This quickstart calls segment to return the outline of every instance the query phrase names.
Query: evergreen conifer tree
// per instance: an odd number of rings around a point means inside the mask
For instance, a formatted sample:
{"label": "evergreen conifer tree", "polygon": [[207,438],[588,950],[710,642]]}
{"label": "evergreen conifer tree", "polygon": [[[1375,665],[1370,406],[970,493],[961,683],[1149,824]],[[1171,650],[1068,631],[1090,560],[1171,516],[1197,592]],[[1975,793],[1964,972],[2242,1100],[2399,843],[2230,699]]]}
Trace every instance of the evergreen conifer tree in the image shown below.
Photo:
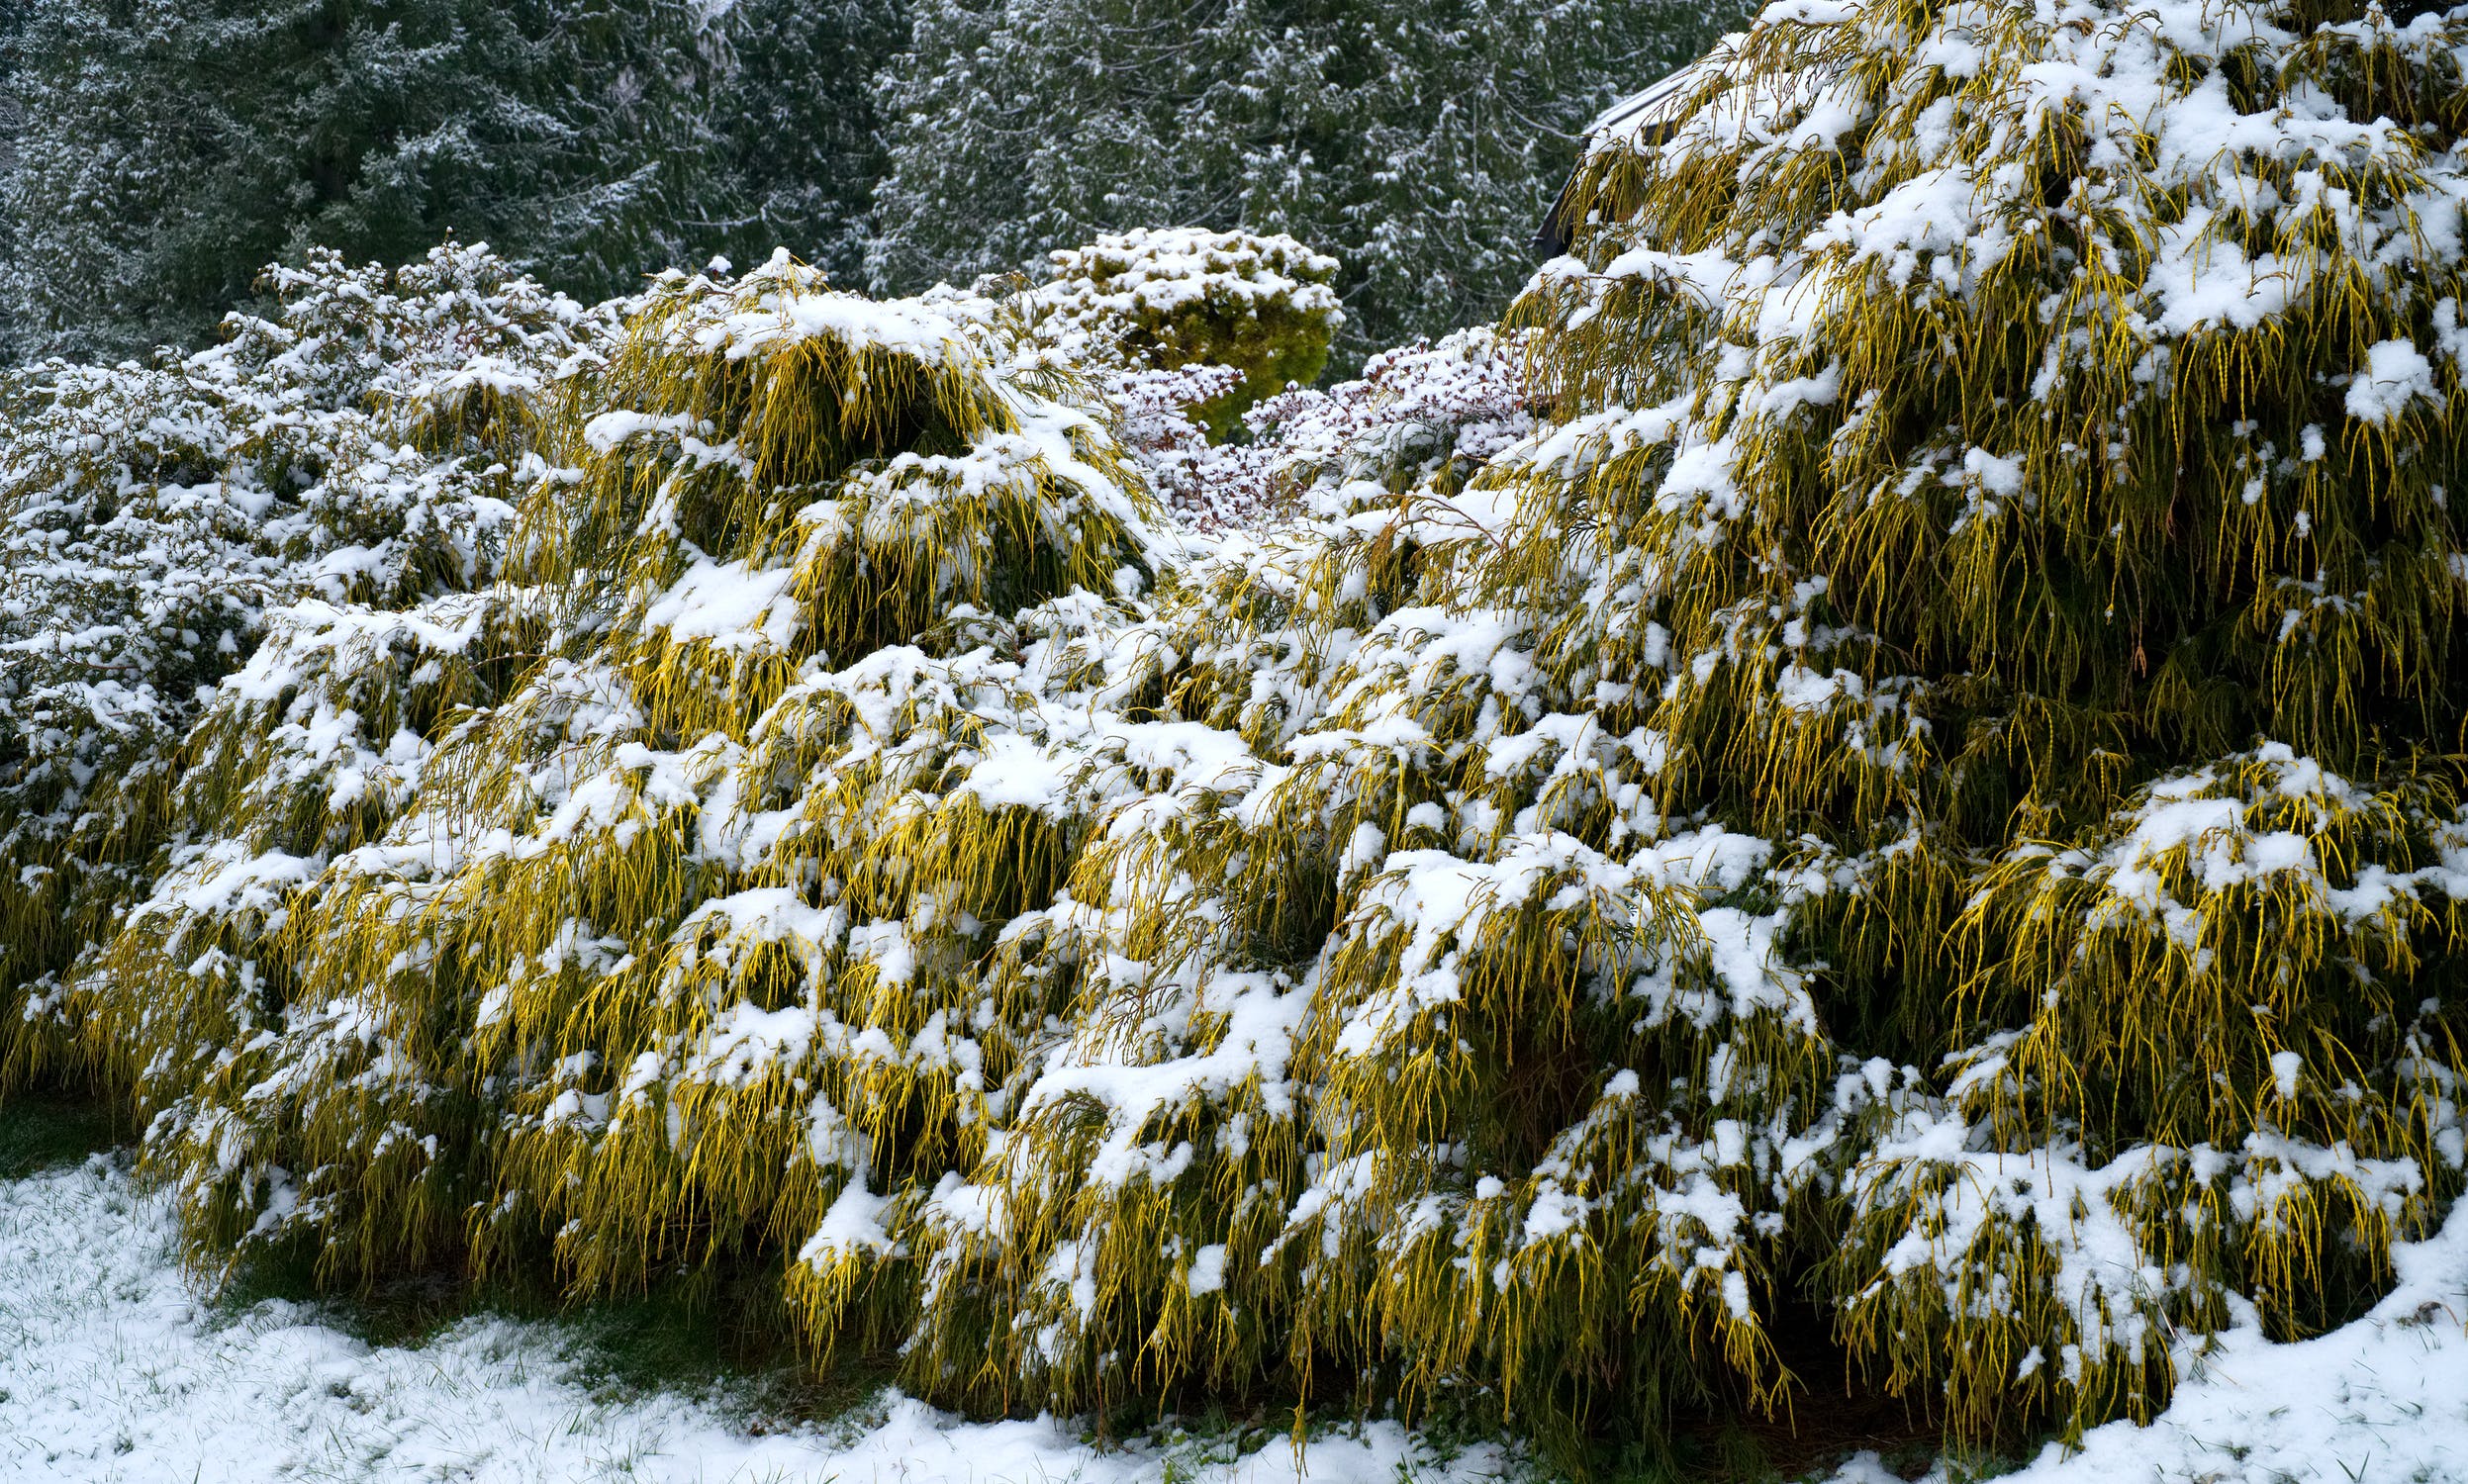
{"label": "evergreen conifer tree", "polygon": [[712,124],[726,180],[724,197],[697,203],[719,249],[742,261],[758,261],[779,245],[827,270],[835,281],[860,282],[874,190],[886,167],[873,94],[877,72],[908,39],[905,0],[828,0],[816,5],[788,0],[742,0],[725,15],[730,67],[713,94]]}
{"label": "evergreen conifer tree", "polygon": [[671,235],[710,149],[697,96],[704,63],[702,9],[683,0],[38,0],[27,11],[12,98],[26,120],[0,201],[18,239],[9,288],[34,347],[103,349],[203,340],[267,260],[330,245],[354,258],[412,256],[449,233],[488,240],[558,285],[602,294],[676,253]]}
{"label": "evergreen conifer tree", "polygon": [[1346,262],[1347,359],[1414,334],[1436,334],[1495,315],[1529,269],[1526,244],[1596,110],[1697,52],[1720,19],[1698,4],[1450,0],[1437,6],[1378,0],[929,0],[917,9],[912,47],[886,73],[881,102],[890,145],[871,270],[879,287],[1020,268],[1109,230],[1187,225],[1286,232]]}
{"label": "evergreen conifer tree", "polygon": [[[15,171],[26,114],[16,80],[23,64],[21,42],[26,6],[14,4],[0,8],[0,181],[7,181]],[[0,211],[0,361],[13,361],[25,328],[25,315],[17,295],[4,291],[14,281],[10,268],[16,257],[16,231],[6,211]]]}

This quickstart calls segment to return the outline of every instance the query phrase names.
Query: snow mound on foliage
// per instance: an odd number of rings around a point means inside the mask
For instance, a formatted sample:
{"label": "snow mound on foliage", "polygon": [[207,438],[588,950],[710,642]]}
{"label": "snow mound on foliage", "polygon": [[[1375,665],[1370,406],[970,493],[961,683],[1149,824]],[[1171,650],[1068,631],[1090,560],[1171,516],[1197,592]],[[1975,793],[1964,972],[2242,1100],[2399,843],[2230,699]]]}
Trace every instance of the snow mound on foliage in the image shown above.
{"label": "snow mound on foliage", "polygon": [[[2076,1453],[2051,1445],[2030,1464],[2004,1477],[2012,1484],[2155,1484],[2194,1479],[2209,1484],[2275,1484],[2287,1480],[2444,1481],[2468,1477],[2468,1213],[2455,1205],[2447,1223],[2430,1239],[2393,1251],[2400,1277],[2392,1292],[2365,1318],[2310,1341],[2272,1345],[2250,1328],[2231,1332],[2179,1382],[2170,1406],[2146,1427],[2121,1420],[2088,1432]],[[1901,1484],[1873,1455],[1863,1455],[1841,1469],[1834,1484]],[[1948,1484],[1971,1475],[1941,1466],[1923,1484]]]}

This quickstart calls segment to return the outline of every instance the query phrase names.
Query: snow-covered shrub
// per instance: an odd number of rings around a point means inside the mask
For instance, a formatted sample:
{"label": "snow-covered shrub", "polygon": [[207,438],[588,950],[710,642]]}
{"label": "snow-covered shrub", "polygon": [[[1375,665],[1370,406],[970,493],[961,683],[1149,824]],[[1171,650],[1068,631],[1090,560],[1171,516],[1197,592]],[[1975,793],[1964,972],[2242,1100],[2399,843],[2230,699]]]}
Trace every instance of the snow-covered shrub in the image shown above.
{"label": "snow-covered shrub", "polygon": [[1172,370],[1108,369],[1097,376],[1114,411],[1117,435],[1154,492],[1185,520],[1205,529],[1256,523],[1270,514],[1271,503],[1258,455],[1248,446],[1212,441],[1194,411],[1240,384],[1241,373],[1221,365],[1193,365]]}
{"label": "snow-covered shrub", "polygon": [[[1320,281],[1334,265],[1287,238],[1185,231],[1130,233],[1053,256],[1054,277],[1013,300],[1042,345],[1097,382],[1114,410],[1115,434],[1153,492],[1187,521],[1209,531],[1251,528],[1273,519],[1335,518],[1420,492],[1454,492],[1489,457],[1535,425],[1524,388],[1525,339],[1480,327],[1372,356],[1361,378],[1322,390],[1305,385],[1325,364],[1329,328],[1342,317]],[[928,301],[982,317],[997,278],[968,293],[939,289]],[[1239,442],[1225,436],[1237,421],[1248,431]]]}
{"label": "snow-covered shrub", "polygon": [[[134,1065],[154,1119],[147,1159],[176,1182],[201,1254],[300,1242],[343,1273],[468,1249],[479,1262],[553,1257],[584,1287],[614,1287],[817,1231],[843,1188],[930,1186],[988,1136],[984,1102],[1059,1005],[1034,984],[989,999],[979,968],[1005,923],[1055,890],[1069,814],[1036,757],[1052,673],[1104,675],[1082,641],[1177,554],[1099,418],[1104,405],[996,304],[868,303],[782,257],[738,281],[670,276],[633,308],[621,346],[569,381],[525,482],[501,582],[405,608],[311,607],[219,693],[201,733],[218,771],[195,799],[206,839],[181,855],[80,990],[79,1012]],[[353,717],[415,723],[370,735]]]}
{"label": "snow-covered shrub", "polygon": [[[622,344],[547,386],[496,581],[476,590],[296,603],[196,726],[166,872],[67,993],[69,1018],[131,1078],[150,1114],[146,1164],[175,1184],[200,1258],[294,1247],[341,1277],[433,1257],[551,1269],[588,1293],[727,1263],[776,1261],[813,1339],[899,1342],[916,1387],[983,1405],[1099,1406],[1183,1380],[1297,1388],[1323,1363],[1364,1375],[1374,1395],[1451,1387],[1560,1417],[1591,1405],[1532,1379],[1626,1356],[1633,1308],[1675,1347],[1723,1337],[1760,1264],[1722,1130],[1760,1107],[1836,1106],[1794,1083],[1673,1115],[1662,1083],[1587,1071],[1575,1038],[1606,1038],[1624,1067],[1669,1069],[1813,1035],[1800,998],[1752,974],[1760,920],[1688,894],[1735,882],[1763,847],[1703,826],[1615,858],[1566,833],[1600,738],[1538,713],[1514,619],[1456,613],[1450,596],[1495,540],[1497,501],[1461,479],[1519,416],[1502,347],[1482,334],[1401,355],[1330,407],[1285,406],[1295,445],[1262,444],[1312,519],[1211,544],[1179,535],[1138,480],[1102,388],[1062,365],[1019,305],[958,295],[875,305],[781,259],[739,281],[670,278],[633,309]],[[1615,1003],[1633,975],[1680,1010],[1640,1017]],[[1583,1183],[1617,1150],[1634,1178],[1599,1196]]]}
{"label": "snow-covered shrub", "polygon": [[468,588],[490,578],[528,425],[522,409],[585,332],[584,311],[514,276],[483,247],[444,247],[400,270],[349,267],[331,253],[271,273],[272,318],[232,317],[224,344],[181,360],[103,367],[48,363],[14,374],[7,387],[8,431],[0,440],[0,871],[15,888],[0,895],[0,1051],[20,1074],[62,1053],[54,1022],[59,974],[85,944],[108,935],[166,842],[198,818],[195,798],[171,796],[185,736],[201,717],[205,689],[242,663],[269,629],[292,623],[284,603],[404,603],[432,592]]}
{"label": "snow-covered shrub", "polygon": [[[1558,791],[1580,833],[1721,828],[1757,843],[1720,907],[1761,924],[1741,967],[1790,990],[1790,1028],[1687,1076],[1686,1098],[1761,1110],[1710,1150],[1778,1194],[1816,1164],[1823,1204],[1752,1203],[1756,1250],[1824,1298],[1852,1356],[1967,1433],[2152,1410],[2211,1334],[2255,1323],[2282,1337],[2349,1314],[2385,1278],[2393,1240],[2428,1229],[2460,1187],[2467,658],[2458,626],[2468,563],[2447,500],[2462,480],[2461,18],[2347,4],[1851,3],[1776,6],[1704,62],[1673,107],[1598,143],[1573,192],[1574,254],[1547,266],[1525,304],[1557,428],[1506,461],[1526,503],[1479,587],[1488,609],[1532,624],[1519,656],[1599,742],[1602,782]],[[1792,1087],[1831,1084],[1850,1121],[1822,1148]],[[1753,1281],[1733,1320],[1761,1329],[1779,1292]]]}
{"label": "snow-covered shrub", "polygon": [[1575,254],[1543,270],[1512,332],[1401,351],[1363,383],[1268,405],[1236,475],[1282,494],[1293,517],[1211,534],[1177,529],[1139,476],[1167,442],[1062,352],[1032,295],[864,302],[780,259],[741,280],[669,278],[633,309],[620,346],[542,383],[504,556],[487,587],[307,604],[210,703],[170,871],[66,997],[158,1110],[147,1145],[207,1253],[297,1242],[347,1274],[433,1252],[556,1272],[586,1292],[774,1262],[810,1338],[896,1345],[914,1388],[987,1407],[1101,1407],[1193,1384],[1303,1398],[1337,1374],[1373,1403],[1455,1396],[1557,1438],[1789,1396],[1785,1324],[1813,1297],[1850,1356],[1964,1433],[2147,1410],[2226,1326],[2289,1333],[2347,1312],[2461,1186],[2462,664],[2451,634],[2467,561],[2447,514],[2462,371],[2452,32],[2438,17],[1966,4],[1785,6],[1711,56],[1671,116],[1600,142],[1571,198]]}
{"label": "snow-covered shrub", "polygon": [[1375,520],[1433,496],[1453,498],[1487,461],[1536,426],[1524,386],[1525,336],[1480,327],[1373,356],[1359,379],[1323,389],[1293,387],[1243,414],[1251,438],[1241,443],[1211,443],[1187,411],[1204,402],[1237,373],[1219,365],[1114,374],[1106,379],[1108,395],[1121,411],[1120,435],[1154,488],[1185,518],[1209,531],[1253,529],[1275,520],[1346,521],[1369,512]]}
{"label": "snow-covered shrub", "polygon": [[[157,843],[170,751],[195,713],[195,689],[231,664],[280,564],[260,539],[260,510],[275,498],[237,447],[247,436],[223,401],[175,368],[47,366],[17,375],[6,391],[10,434],[0,478],[0,981],[17,990],[40,985],[106,923]],[[46,1057],[45,1040],[17,1034],[19,994],[8,994],[0,1044],[16,1060]]]}
{"label": "snow-covered shrub", "polygon": [[1169,374],[1191,368],[1226,367],[1238,375],[1192,406],[1194,418],[1220,440],[1237,428],[1245,411],[1262,399],[1316,379],[1327,363],[1330,341],[1345,318],[1330,283],[1340,265],[1288,236],[1176,228],[1102,235],[1087,246],[1050,253],[1049,279],[1030,293],[1041,336],[1059,345],[1077,363],[1099,365],[1118,359],[1127,370]]}
{"label": "snow-covered shrub", "polygon": [[1489,460],[1534,430],[1537,423],[1525,386],[1531,335],[1487,328],[1463,329],[1442,339],[1384,351],[1368,359],[1361,378],[1324,391],[1297,388],[1273,398],[1248,414],[1269,482],[1283,500],[1314,518],[1344,518],[1393,504],[1394,498],[1455,497]]}

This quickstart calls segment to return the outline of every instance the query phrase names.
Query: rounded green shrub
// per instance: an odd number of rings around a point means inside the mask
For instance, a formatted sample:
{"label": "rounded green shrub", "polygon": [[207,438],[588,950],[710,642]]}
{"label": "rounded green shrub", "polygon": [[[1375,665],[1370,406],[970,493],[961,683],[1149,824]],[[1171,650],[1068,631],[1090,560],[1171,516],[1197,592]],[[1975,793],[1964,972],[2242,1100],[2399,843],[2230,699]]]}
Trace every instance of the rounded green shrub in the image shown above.
{"label": "rounded green shrub", "polygon": [[1240,373],[1240,381],[1194,408],[1193,417],[1221,441],[1240,427],[1244,411],[1292,385],[1314,383],[1327,364],[1330,342],[1345,317],[1332,287],[1339,263],[1285,235],[1185,229],[1143,230],[1099,236],[1088,246],[1051,252],[1050,281],[1033,293],[1040,310],[1054,318],[1081,357],[1111,352],[1138,366],[1167,372],[1189,366],[1224,366]]}

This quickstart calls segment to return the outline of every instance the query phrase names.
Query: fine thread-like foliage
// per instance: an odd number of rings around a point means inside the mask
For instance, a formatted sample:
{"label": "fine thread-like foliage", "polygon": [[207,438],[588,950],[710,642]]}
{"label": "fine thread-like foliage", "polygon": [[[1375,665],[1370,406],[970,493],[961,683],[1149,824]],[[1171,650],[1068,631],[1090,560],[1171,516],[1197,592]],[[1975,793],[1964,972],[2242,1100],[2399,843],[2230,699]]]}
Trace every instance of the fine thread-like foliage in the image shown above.
{"label": "fine thread-like foliage", "polygon": [[[331,731],[280,702],[245,722],[209,716],[199,691],[242,664],[263,637],[270,607],[304,600],[319,610],[389,608],[486,581],[527,431],[520,404],[578,340],[587,312],[513,276],[483,247],[444,247],[402,269],[347,268],[331,252],[267,276],[274,318],[233,317],[226,344],[181,360],[95,368],[48,363],[16,374],[0,497],[0,867],[18,889],[0,896],[0,982],[32,995],[0,1031],[0,1065],[12,1079],[66,1067],[55,1011],[72,959],[113,935],[165,850],[224,827],[222,807],[203,808],[194,783],[275,724],[315,738],[351,797],[373,782],[333,755]],[[380,695],[369,764],[386,754],[396,721],[417,735],[435,715]],[[336,667],[344,684],[370,659],[357,651]]]}
{"label": "fine thread-like foliage", "polygon": [[[423,1259],[558,1273],[581,1295],[772,1271],[812,1343],[893,1346],[918,1392],[989,1409],[1164,1403],[1194,1388],[1377,1405],[1461,1401],[1562,1449],[1690,1410],[1786,1410],[1825,1345],[1963,1438],[2149,1413],[2228,1329],[2293,1336],[2351,1314],[2461,1186],[2460,904],[2468,895],[2454,603],[2467,567],[2446,511],[2462,384],[2455,31],[2439,16],[1849,0],[1778,8],[1708,56],[1674,105],[1597,140],[1569,196],[1572,253],[1541,271],[1509,330],[1385,356],[1363,383],[1257,408],[1257,457],[1152,461],[1119,405],[1070,363],[1038,293],[865,302],[782,257],[742,279],[670,276],[516,403],[528,455],[495,580],[439,596],[370,594],[292,610],[207,705],[173,811],[188,832],[124,927],[39,1009],[132,1086],[201,1261],[295,1246],[343,1282]],[[1274,485],[1287,518],[1201,535],[1166,520],[1163,468]],[[297,697],[325,706],[407,740],[340,753]],[[1522,353],[1525,399],[1485,390]]]}
{"label": "fine thread-like foliage", "polygon": [[[1658,793],[1776,841],[1776,882],[1801,895],[1785,935],[1842,1046],[1913,1065],[1840,1182],[1842,1246],[1813,1274],[1847,1345],[1897,1389],[1940,1390],[1962,1433],[2050,1413],[2069,1426],[2156,1406],[2201,1336],[2253,1317],[2283,1335],[2336,1319],[2383,1272],[2394,1238],[2423,1232],[2459,1185],[2460,657],[2452,639],[2462,566],[2443,487],[2456,479],[2458,383],[2458,36],[2447,20],[2263,6],[2120,10],[1968,4],[1803,7],[1725,43],[1672,113],[1597,149],[1578,183],[1578,255],[1548,268],[1526,306],[1563,428],[1531,462],[1535,520],[1509,591],[1566,620],[1544,646],[1620,690],[1663,755]],[[1627,593],[1652,652],[1609,647],[1583,594]],[[1578,560],[1557,538],[1579,511],[1590,538]]]}
{"label": "fine thread-like foliage", "polygon": [[[1572,1368],[1661,1387],[1701,1334],[1777,1385],[1750,1316],[1742,1166],[1681,1146],[1660,1084],[1588,1066],[1587,1036],[1616,1035],[1646,1074],[1726,1055],[1722,1005],[1743,997],[1757,1034],[1811,1046],[1806,1006],[1713,962],[1746,921],[1700,917],[1683,888],[1744,870],[1743,842],[1695,836],[1624,863],[1513,820],[1559,743],[1504,748],[1485,801],[1434,777],[1459,763],[1407,733],[1500,740],[1528,720],[1525,679],[1487,621],[1425,657],[1490,502],[1463,474],[1500,444],[1496,406],[1369,390],[1395,411],[1285,466],[1311,522],[1287,534],[1193,547],[1162,523],[1108,430],[1112,414],[1038,334],[1038,310],[961,296],[869,305],[783,260],[737,283],[673,278],[635,308],[625,338],[523,397],[535,451],[493,586],[421,602],[294,608],[209,708],[180,787],[198,834],[72,986],[61,1016],[151,1114],[147,1165],[179,1188],[199,1260],[303,1243],[338,1280],[455,1254],[478,1267],[549,1261],[584,1293],[772,1260],[815,1337],[903,1341],[914,1385],[985,1405],[1103,1406],[1162,1387],[1337,1372],[1417,1397],[1496,1374],[1507,1404],[1579,1421],[1597,1401]],[[1581,1218],[1596,1179],[1613,1178],[1638,1235],[1597,1257]],[[1661,1010],[1624,1032],[1614,1002],[1632,974],[1661,984]],[[320,716],[391,732],[338,754]],[[1425,354],[1433,367],[1488,364],[1477,347]]]}

